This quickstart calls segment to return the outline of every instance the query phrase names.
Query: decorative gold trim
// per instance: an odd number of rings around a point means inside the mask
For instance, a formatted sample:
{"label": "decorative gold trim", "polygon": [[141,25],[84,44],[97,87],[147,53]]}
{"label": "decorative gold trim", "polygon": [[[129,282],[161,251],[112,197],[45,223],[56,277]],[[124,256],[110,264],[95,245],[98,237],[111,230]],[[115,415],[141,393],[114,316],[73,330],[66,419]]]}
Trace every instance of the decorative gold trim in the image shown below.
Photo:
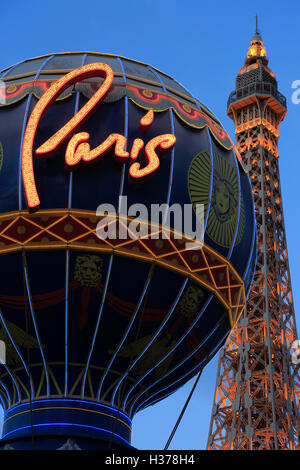
{"label": "decorative gold trim", "polygon": [[[163,244],[155,243],[158,241],[144,236],[138,239],[116,240],[100,239],[96,232],[97,225],[107,214],[96,216],[94,212],[71,209],[54,209],[52,210],[41,210],[33,214],[23,211],[12,212],[0,215],[0,255],[21,251],[64,249],[82,250],[97,252],[114,253],[121,256],[142,260],[148,263],[154,263],[171,271],[177,272],[188,277],[215,295],[228,312],[231,327],[232,328],[244,309],[246,300],[244,282],[230,262],[204,243],[200,250],[195,241],[196,251],[187,250],[184,244],[194,242],[191,238],[170,229],[170,237],[162,237]],[[119,224],[127,230],[128,225],[133,219],[122,215],[110,214],[110,224]],[[166,229],[158,224],[156,232],[162,235]],[[66,225],[73,227],[73,232],[63,230]],[[144,222],[148,227],[148,233],[153,233],[153,227]],[[46,221],[51,217],[48,225]]]}

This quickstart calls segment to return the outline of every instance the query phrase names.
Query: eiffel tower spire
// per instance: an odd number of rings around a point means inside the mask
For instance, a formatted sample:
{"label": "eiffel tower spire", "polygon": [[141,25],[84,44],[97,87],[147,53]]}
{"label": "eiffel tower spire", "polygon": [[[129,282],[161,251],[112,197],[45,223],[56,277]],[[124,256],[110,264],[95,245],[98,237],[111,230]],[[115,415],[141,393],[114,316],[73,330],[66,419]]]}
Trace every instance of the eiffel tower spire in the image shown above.
{"label": "eiffel tower spire", "polygon": [[286,99],[278,90],[276,76],[269,67],[265,48],[258,27],[256,15],[256,29],[248,50],[246,59],[236,78],[236,87],[229,97],[227,114],[235,123],[236,145],[248,170],[252,185],[255,203],[258,238],[258,252],[255,276],[245,311],[221,351],[207,449],[259,450],[266,449],[299,449],[300,431],[299,411],[300,395],[299,365],[292,354],[298,346],[285,232],[278,161],[278,148],[279,126],[286,114]]}

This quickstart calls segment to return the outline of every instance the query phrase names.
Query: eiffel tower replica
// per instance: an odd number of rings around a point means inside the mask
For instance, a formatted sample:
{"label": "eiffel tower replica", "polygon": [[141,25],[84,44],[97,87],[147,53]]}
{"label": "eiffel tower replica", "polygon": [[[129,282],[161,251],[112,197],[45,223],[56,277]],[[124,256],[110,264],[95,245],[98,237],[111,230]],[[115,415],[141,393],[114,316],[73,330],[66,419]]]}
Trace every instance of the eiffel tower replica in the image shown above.
{"label": "eiffel tower replica", "polygon": [[258,252],[256,270],[252,286],[244,312],[220,353],[215,394],[207,447],[211,450],[292,450],[299,449],[300,434],[299,407],[300,398],[299,353],[292,295],[284,222],[279,171],[278,148],[279,126],[286,114],[286,99],[278,90],[275,75],[269,67],[265,47],[256,26],[256,31],[251,41],[244,66],[240,70],[236,79],[236,89],[229,95],[227,113],[235,125],[236,146],[251,180],[255,204],[257,226]]}

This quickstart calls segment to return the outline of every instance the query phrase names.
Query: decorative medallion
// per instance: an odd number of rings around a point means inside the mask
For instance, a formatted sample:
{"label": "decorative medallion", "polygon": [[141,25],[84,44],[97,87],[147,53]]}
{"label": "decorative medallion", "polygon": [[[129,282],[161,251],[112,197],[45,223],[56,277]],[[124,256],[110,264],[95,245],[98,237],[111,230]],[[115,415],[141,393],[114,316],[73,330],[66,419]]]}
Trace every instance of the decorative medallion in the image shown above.
{"label": "decorative medallion", "polygon": [[102,269],[103,261],[101,257],[94,255],[86,255],[82,256],[77,256],[76,261],[75,268],[74,279],[79,282],[82,287],[96,287],[99,283],[102,277],[102,272],[101,274]]}
{"label": "decorative medallion", "polygon": [[212,190],[210,195],[211,173],[211,160],[209,151],[205,151],[196,155],[191,163],[188,174],[188,186],[191,201],[195,210],[196,204],[204,204],[205,215],[209,212],[206,229],[206,233],[214,242],[223,247],[230,248],[235,235],[237,221],[239,224],[237,231],[235,244],[238,244],[242,238],[245,226],[245,219],[243,198],[240,193],[240,208],[239,205],[239,184],[236,169],[227,162],[221,155],[216,152],[213,153],[213,173]]}
{"label": "decorative medallion", "polygon": [[187,290],[179,304],[179,310],[182,315],[188,318],[198,313],[199,305],[201,301],[204,296],[204,291],[200,288],[197,286],[189,286]]}

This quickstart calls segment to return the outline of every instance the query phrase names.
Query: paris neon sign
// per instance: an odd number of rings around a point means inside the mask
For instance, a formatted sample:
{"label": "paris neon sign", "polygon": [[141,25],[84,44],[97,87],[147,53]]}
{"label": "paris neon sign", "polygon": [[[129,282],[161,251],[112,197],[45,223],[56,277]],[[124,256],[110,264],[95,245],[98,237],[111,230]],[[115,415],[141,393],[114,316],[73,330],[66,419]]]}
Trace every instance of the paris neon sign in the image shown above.
{"label": "paris neon sign", "polygon": [[[61,128],[39,147],[35,151],[36,159],[47,159],[65,142],[69,140],[65,154],[65,164],[71,171],[80,165],[89,164],[100,160],[109,151],[113,150],[115,159],[120,163],[131,162],[129,169],[129,178],[133,181],[141,181],[157,170],[160,164],[158,154],[173,148],[177,138],[172,134],[164,134],[153,138],[145,145],[143,139],[138,138],[134,139],[130,152],[126,151],[127,138],[121,134],[115,133],[110,134],[102,143],[92,150],[89,143],[90,135],[86,132],[75,133],[78,129],[90,116],[103,100],[111,88],[113,81],[113,71],[109,65],[102,63],[94,63],[77,68],[54,82],[38,101],[29,118],[23,140],[22,155],[22,176],[28,207],[31,211],[39,209],[40,201],[36,185],[33,167],[33,148],[35,136],[42,117],[57,98],[62,92],[77,82],[89,78],[99,77],[105,79],[100,87],[83,107]],[[140,129],[146,132],[154,120],[154,112],[150,109],[140,121]],[[144,146],[146,164],[142,169],[140,163],[136,161]]]}

